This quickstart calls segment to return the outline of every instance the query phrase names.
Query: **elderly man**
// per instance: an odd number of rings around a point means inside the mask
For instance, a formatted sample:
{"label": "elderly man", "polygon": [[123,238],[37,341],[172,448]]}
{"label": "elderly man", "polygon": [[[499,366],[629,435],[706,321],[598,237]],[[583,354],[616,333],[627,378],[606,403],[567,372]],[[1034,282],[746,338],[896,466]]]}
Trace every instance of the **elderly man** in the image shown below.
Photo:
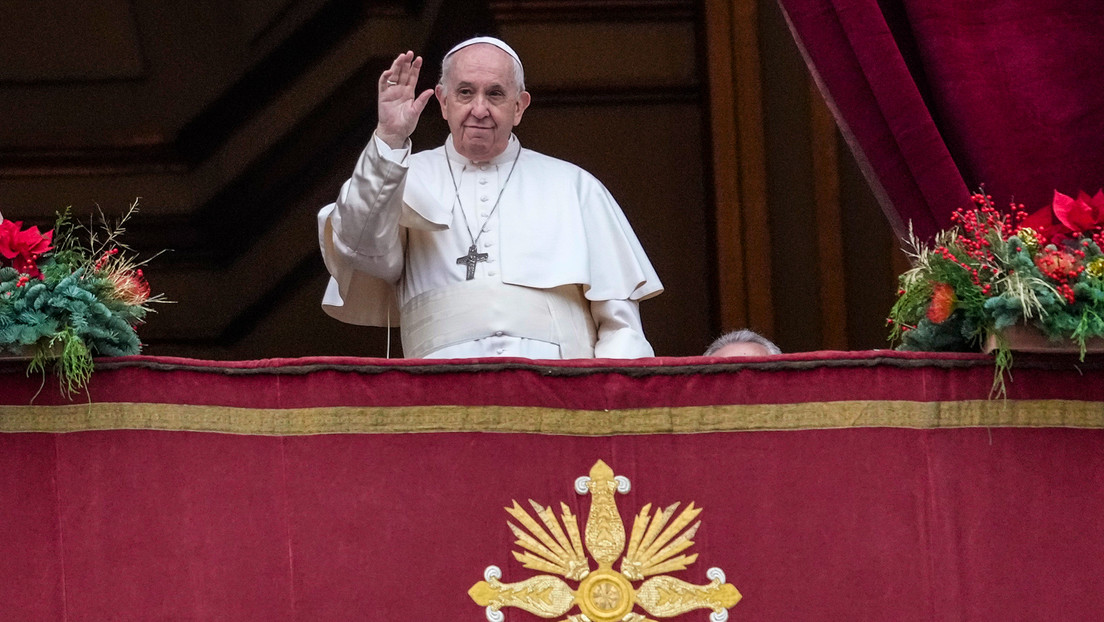
{"label": "elderly man", "polygon": [[[577,166],[522,148],[514,132],[530,102],[519,57],[507,44],[495,38],[480,37],[458,44],[443,58],[441,79],[435,90],[415,91],[423,60],[410,52],[400,54],[378,80],[378,126],[336,201],[319,212],[320,245],[331,279],[323,301],[325,311],[339,320],[364,325],[401,325],[404,355],[419,358],[514,356],[541,359],[576,358],[634,358],[654,355],[641,326],[638,302],[662,292],[662,285],[617,203],[599,181]],[[411,154],[410,136],[434,92],[451,132],[443,147]]]}
{"label": "elderly man", "polygon": [[761,335],[751,330],[742,329],[724,334],[710,345],[705,352],[703,356],[730,357],[779,355],[781,351],[777,345]]}

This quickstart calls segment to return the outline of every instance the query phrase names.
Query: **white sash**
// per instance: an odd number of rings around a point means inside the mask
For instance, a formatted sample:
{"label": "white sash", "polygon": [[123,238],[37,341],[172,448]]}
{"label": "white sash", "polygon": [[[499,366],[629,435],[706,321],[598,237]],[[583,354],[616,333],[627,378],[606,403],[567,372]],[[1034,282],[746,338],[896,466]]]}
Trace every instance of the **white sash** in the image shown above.
{"label": "white sash", "polygon": [[597,332],[589,310],[589,303],[583,296],[580,285],[565,285],[550,289],[539,289],[506,284],[488,279],[477,279],[422,293],[406,302],[401,309],[401,331],[404,354],[407,358],[424,358],[436,350],[460,343],[497,335],[506,335],[559,344],[562,358],[593,358]]}

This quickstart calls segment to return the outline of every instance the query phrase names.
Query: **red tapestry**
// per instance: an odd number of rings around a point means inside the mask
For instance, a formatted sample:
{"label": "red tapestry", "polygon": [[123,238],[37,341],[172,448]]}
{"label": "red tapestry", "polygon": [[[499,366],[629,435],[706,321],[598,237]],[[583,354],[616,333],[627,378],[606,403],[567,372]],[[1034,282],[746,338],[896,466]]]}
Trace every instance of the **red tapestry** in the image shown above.
{"label": "red tapestry", "polygon": [[[502,582],[518,582],[540,573],[521,566],[505,507],[532,499],[557,511],[562,501],[585,524],[591,497],[577,495],[573,483],[600,459],[632,483],[616,504],[627,528],[645,504],[702,507],[689,568],[670,574],[693,584],[707,584],[707,569],[718,566],[744,598],[730,610],[731,620],[1090,620],[1104,608],[1104,366],[1093,360],[1020,359],[1006,400],[989,400],[992,360],[974,355],[924,356],[879,352],[790,355],[736,362],[703,358],[551,363],[525,361],[391,362],[357,359],[314,359],[225,363],[135,357],[100,362],[88,393],[68,401],[15,368],[0,376],[0,511],[0,620],[485,620],[484,611],[466,594],[491,564],[502,568]],[[504,608],[506,621],[541,620],[516,608]],[[666,620],[707,620],[709,611],[699,610]]]}

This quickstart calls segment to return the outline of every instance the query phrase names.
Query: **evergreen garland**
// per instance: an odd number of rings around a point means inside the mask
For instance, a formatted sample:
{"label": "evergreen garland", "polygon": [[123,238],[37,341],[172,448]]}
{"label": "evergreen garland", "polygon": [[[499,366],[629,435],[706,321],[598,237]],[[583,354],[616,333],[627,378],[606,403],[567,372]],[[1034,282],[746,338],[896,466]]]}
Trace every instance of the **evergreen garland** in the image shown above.
{"label": "evergreen garland", "polygon": [[[70,394],[86,385],[93,371],[93,356],[124,356],[138,354],[142,347],[135,328],[145,319],[149,302],[163,302],[162,296],[151,296],[139,266],[120,239],[124,224],[137,209],[136,201],[115,226],[109,226],[101,216],[102,227],[99,231],[74,223],[67,210],[60,214],[52,234],[53,247],[49,248],[50,234],[43,235],[35,248],[46,252],[26,255],[23,263],[0,267],[0,352],[15,355],[32,354],[28,372],[43,372],[51,365],[57,370],[63,392]],[[25,247],[29,231],[19,231],[16,223],[2,223],[5,239],[0,242],[11,247]]]}
{"label": "evergreen garland", "polygon": [[[910,237],[912,268],[899,277],[898,299],[889,313],[890,339],[899,343],[898,349],[920,351],[976,351],[991,337],[996,339],[996,372],[994,392],[1004,393],[1004,377],[1012,362],[1010,348],[1000,331],[1016,325],[1031,325],[1053,341],[1068,340],[1078,344],[1083,358],[1088,340],[1104,337],[1104,199],[1104,191],[1091,198],[1082,193],[1076,200],[1056,192],[1054,204],[1030,215],[1015,203],[1005,213],[994,208],[989,197],[981,193],[973,194],[974,208],[958,210],[951,219],[957,226],[939,233],[931,246]],[[1096,225],[1085,227],[1088,218],[1095,218]]]}

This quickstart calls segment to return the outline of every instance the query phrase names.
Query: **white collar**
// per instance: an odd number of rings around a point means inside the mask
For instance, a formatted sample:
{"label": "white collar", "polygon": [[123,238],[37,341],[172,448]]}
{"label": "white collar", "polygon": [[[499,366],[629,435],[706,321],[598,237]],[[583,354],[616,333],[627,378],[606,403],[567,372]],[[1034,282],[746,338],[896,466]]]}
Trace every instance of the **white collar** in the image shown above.
{"label": "white collar", "polygon": [[482,162],[476,162],[458,153],[455,148],[453,142],[453,138],[450,133],[444,146],[447,155],[452,161],[465,166],[474,166],[487,164],[495,166],[514,161],[518,152],[521,148],[520,142],[516,135],[511,134],[508,144],[503,152],[488,161]]}

